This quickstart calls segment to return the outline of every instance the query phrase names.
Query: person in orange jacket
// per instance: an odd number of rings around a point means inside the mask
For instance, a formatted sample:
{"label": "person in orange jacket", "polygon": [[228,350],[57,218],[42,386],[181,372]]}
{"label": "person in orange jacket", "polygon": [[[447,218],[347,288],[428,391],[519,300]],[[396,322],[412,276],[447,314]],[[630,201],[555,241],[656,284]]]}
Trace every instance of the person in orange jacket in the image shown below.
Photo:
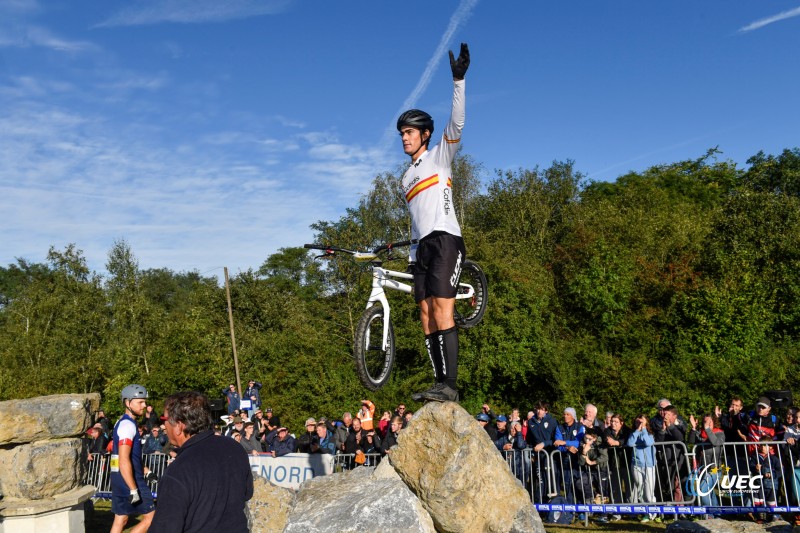
{"label": "person in orange jacket", "polygon": [[374,430],[373,418],[375,410],[375,404],[369,400],[365,399],[361,401],[361,407],[356,417],[360,419],[362,428],[367,431],[371,431]]}

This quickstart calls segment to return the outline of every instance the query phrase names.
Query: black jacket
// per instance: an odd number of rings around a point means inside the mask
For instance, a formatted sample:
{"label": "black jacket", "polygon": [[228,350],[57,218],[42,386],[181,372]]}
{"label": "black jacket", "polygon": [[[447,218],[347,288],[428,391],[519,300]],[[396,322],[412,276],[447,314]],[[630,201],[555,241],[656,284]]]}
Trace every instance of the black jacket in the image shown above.
{"label": "black jacket", "polygon": [[319,438],[315,431],[311,432],[306,431],[304,434],[297,438],[297,452],[302,453],[312,453],[312,446],[315,445],[319,446]]}
{"label": "black jacket", "polygon": [[149,531],[153,533],[176,532],[196,533],[207,532],[248,533],[248,522],[245,513],[245,503],[253,496],[253,479],[247,454],[241,445],[232,439],[214,435],[214,431],[205,431],[193,436],[178,449],[178,456],[165,472],[159,481],[158,506]]}

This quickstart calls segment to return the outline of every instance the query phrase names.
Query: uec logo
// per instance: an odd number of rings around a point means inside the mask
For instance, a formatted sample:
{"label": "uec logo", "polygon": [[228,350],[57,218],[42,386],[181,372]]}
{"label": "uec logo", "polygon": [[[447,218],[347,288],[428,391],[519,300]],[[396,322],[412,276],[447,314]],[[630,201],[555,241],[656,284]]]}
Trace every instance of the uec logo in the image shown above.
{"label": "uec logo", "polygon": [[[721,490],[728,492],[736,491],[740,492],[757,493],[761,488],[762,475],[751,475],[747,474],[741,475],[730,475],[727,473],[730,469],[723,465],[718,469],[714,465],[710,464],[705,466],[702,470],[697,469],[693,471],[686,483],[686,490],[688,495],[704,497],[712,493],[718,484]],[[718,475],[720,470],[726,471],[723,476]]]}

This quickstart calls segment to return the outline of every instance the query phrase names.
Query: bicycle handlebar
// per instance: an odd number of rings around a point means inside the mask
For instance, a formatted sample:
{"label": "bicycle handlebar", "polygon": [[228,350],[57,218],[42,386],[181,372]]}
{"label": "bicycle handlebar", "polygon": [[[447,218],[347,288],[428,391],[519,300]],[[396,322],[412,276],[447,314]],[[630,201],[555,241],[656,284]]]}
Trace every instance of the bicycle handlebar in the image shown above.
{"label": "bicycle handlebar", "polygon": [[334,246],[326,246],[318,244],[305,244],[303,248],[310,249],[321,250],[326,252],[327,255],[336,252],[346,253],[350,255],[367,254],[367,253],[376,254],[383,251],[391,251],[392,249],[411,245],[419,242],[415,239],[402,241],[384,244],[376,248],[371,252],[358,252],[360,251],[346,249]]}

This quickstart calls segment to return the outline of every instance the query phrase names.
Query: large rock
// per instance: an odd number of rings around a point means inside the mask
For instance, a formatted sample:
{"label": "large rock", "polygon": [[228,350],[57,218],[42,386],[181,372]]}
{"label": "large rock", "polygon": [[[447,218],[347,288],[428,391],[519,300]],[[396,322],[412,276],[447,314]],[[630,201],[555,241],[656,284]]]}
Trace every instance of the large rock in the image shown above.
{"label": "large rock", "polygon": [[249,528],[250,533],[279,533],[283,531],[295,502],[295,494],[293,490],[274,485],[264,477],[254,475],[254,495],[247,505]]}
{"label": "large rock", "polygon": [[62,394],[19,400],[0,401],[0,445],[16,443],[28,443],[45,439],[55,439],[82,435],[90,426],[93,413],[99,408],[100,396],[97,392],[88,394]]}
{"label": "large rock", "polygon": [[385,460],[377,468],[359,467],[351,471],[313,478],[303,483],[297,495],[296,505],[288,520],[284,533],[329,533],[354,532],[395,533],[406,532],[435,533],[433,522],[420,502],[396,474]]}
{"label": "large rock", "polygon": [[514,532],[544,532],[544,528],[527,492],[515,478],[486,433],[470,414],[454,402],[437,403],[431,402],[416,412],[408,427],[400,432],[397,446],[390,455],[392,465],[405,483],[423,503],[433,519],[437,530],[443,533]]}
{"label": "large rock", "polygon": [[4,449],[0,448],[0,489],[5,499],[19,499],[38,500],[67,492],[83,484],[86,463],[82,460],[84,443],[80,438],[40,441]]}

